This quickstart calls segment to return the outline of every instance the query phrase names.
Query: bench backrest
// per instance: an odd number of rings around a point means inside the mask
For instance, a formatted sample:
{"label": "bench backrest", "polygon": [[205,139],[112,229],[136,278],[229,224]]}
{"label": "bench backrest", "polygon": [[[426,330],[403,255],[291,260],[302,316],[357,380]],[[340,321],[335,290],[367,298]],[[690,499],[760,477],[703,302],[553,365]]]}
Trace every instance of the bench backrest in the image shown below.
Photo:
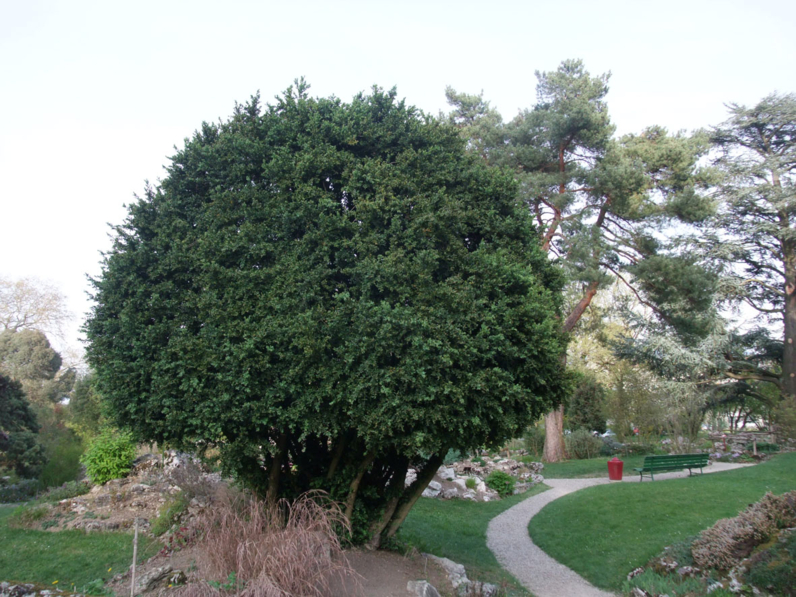
{"label": "bench backrest", "polygon": [[651,468],[673,466],[685,466],[689,465],[696,466],[703,466],[707,465],[709,458],[709,454],[704,454],[700,453],[698,454],[657,455],[646,456],[644,462],[644,468]]}

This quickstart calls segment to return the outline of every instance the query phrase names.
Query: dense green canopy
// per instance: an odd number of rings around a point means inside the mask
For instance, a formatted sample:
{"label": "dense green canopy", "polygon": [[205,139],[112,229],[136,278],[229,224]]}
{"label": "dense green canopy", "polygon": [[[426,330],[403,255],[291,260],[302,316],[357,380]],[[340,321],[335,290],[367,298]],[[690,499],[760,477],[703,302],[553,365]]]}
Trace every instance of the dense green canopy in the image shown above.
{"label": "dense green canopy", "polygon": [[[227,466],[274,498],[321,486],[345,501],[356,522],[370,522],[370,535],[393,534],[448,451],[504,442],[558,402],[564,393],[560,362],[565,345],[558,319],[561,277],[539,248],[530,214],[518,201],[513,177],[468,154],[457,130],[397,101],[395,91],[359,95],[348,105],[335,98],[312,100],[301,82],[263,111],[255,97],[227,122],[206,125],[173,157],[166,179],[132,206],[96,283],[96,306],[86,325],[89,361],[96,371],[99,388],[119,422],[145,438],[180,445],[219,445]],[[408,465],[419,467],[418,481],[404,491],[404,478]]]}

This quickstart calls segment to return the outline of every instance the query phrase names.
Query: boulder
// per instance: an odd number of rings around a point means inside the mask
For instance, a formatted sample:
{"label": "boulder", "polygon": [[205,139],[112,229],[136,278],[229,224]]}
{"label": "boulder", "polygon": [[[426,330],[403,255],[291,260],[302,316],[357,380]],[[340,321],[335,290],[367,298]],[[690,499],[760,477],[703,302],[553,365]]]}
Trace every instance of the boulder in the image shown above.
{"label": "boulder", "polygon": [[409,581],[407,585],[407,590],[409,594],[419,597],[440,597],[439,592],[429,582],[422,580],[420,581]]}
{"label": "boulder", "polygon": [[163,566],[155,568],[144,574],[137,579],[134,594],[137,595],[152,590],[162,581],[166,580],[173,572],[172,566],[167,564]]}

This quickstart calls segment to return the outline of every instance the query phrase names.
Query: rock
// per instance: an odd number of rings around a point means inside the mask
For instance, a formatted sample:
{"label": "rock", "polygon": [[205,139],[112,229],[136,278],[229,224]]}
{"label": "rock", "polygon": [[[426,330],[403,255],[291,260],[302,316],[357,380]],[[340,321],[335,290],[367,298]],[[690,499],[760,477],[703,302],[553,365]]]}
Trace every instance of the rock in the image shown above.
{"label": "rock", "polygon": [[682,577],[693,577],[697,575],[701,569],[690,566],[684,566],[677,569],[677,574]]}
{"label": "rock", "polygon": [[473,501],[477,501],[477,496],[475,491],[471,490],[468,490],[464,492],[465,493],[461,496],[463,499],[467,499]]}
{"label": "rock", "polygon": [[644,568],[640,567],[638,567],[633,570],[627,575],[627,579],[628,581],[644,572]]}
{"label": "rock", "polygon": [[437,497],[440,493],[441,489],[441,484],[435,481],[431,481],[430,483],[421,495],[422,497],[433,498]]}
{"label": "rock", "polygon": [[460,494],[458,489],[454,487],[450,487],[443,490],[439,496],[443,499],[453,499],[458,498]]}
{"label": "rock", "polygon": [[496,597],[498,594],[498,587],[492,584],[479,582],[479,581],[468,581],[461,584],[457,589],[456,597]]}
{"label": "rock", "polygon": [[407,590],[411,595],[415,595],[418,597],[440,597],[439,592],[430,584],[426,581],[422,580],[423,581],[409,581],[407,584]]}
{"label": "rock", "polygon": [[128,488],[131,493],[143,493],[151,490],[150,486],[143,484],[134,484]]}
{"label": "rock", "polygon": [[456,478],[456,471],[450,467],[443,466],[438,469],[437,474],[439,476],[443,479],[448,480],[452,480]]}
{"label": "rock", "polygon": [[644,590],[638,587],[634,587],[630,593],[630,597],[652,597],[651,594]]}
{"label": "rock", "polygon": [[464,566],[456,563],[446,558],[439,557],[429,554],[423,554],[424,556],[440,565],[445,571],[454,589],[458,588],[458,586],[468,581],[469,583]]}
{"label": "rock", "polygon": [[454,485],[455,484],[463,490],[467,490],[466,479],[464,478],[457,478],[453,479],[453,481]]}
{"label": "rock", "polygon": [[169,574],[173,572],[172,566],[167,564],[167,565],[153,569],[143,575],[137,579],[134,593],[137,595],[153,589],[161,581],[166,580]]}

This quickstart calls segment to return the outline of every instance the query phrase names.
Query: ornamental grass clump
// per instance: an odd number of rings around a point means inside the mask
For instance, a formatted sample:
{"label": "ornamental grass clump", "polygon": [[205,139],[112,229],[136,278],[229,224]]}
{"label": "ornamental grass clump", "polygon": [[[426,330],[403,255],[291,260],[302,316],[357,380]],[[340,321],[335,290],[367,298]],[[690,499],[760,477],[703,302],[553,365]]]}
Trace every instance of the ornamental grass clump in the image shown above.
{"label": "ornamental grass clump", "polygon": [[796,491],[792,491],[779,496],[768,493],[758,502],[751,505],[736,517],[720,520],[712,527],[702,532],[694,542],[692,552],[696,564],[701,567],[726,570],[735,566],[752,552],[756,546],[766,541],[779,529],[796,526]]}
{"label": "ornamental grass clump", "polygon": [[[241,597],[318,597],[335,593],[333,589],[348,580],[356,584],[356,575],[343,555],[337,532],[350,532],[349,525],[340,507],[320,491],[305,493],[292,503],[282,500],[272,505],[254,497],[229,494],[220,497],[217,505],[196,519],[194,523],[204,534],[198,543],[201,550],[199,561],[200,570],[211,582],[192,584],[178,590],[176,597],[212,597],[233,593]],[[234,578],[234,587],[219,582]]]}

